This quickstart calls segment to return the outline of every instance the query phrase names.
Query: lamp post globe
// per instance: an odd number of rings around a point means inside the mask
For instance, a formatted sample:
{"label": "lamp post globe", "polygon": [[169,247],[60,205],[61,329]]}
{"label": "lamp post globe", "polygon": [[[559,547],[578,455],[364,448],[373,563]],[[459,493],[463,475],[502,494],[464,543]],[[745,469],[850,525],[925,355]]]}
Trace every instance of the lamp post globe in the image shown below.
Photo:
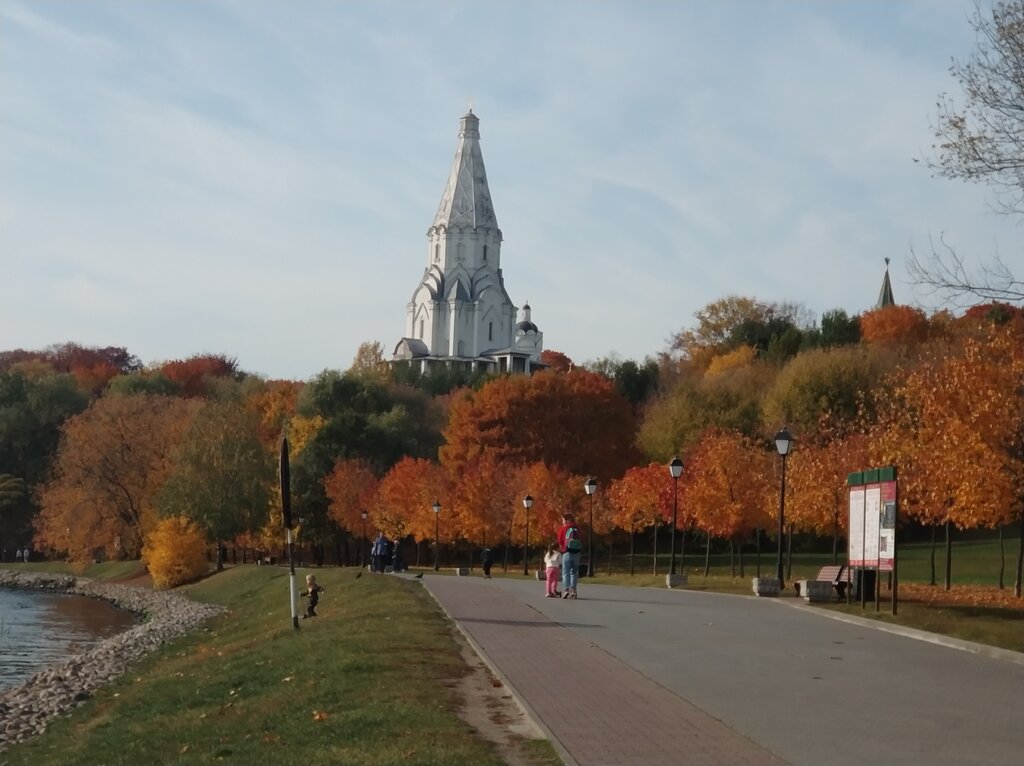
{"label": "lamp post globe", "polygon": [[677,455],[668,465],[671,477],[673,481],[673,499],[672,522],[670,534],[670,576],[676,574],[676,553],[675,536],[677,524],[677,512],[678,504],[677,500],[678,490],[678,482],[683,470],[683,462]]}
{"label": "lamp post globe", "polygon": [[597,486],[597,482],[594,477],[590,477],[584,484],[585,492],[590,497],[589,510],[588,547],[588,559],[587,576],[593,577],[594,573],[593,539],[594,539],[593,526],[593,501]]}
{"label": "lamp post globe", "polygon": [[435,551],[434,570],[439,572],[439,516],[441,508],[439,501],[435,500],[432,505],[432,510],[435,515]]}
{"label": "lamp post globe", "polygon": [[791,449],[793,438],[784,426],[774,437],[775,446],[782,460],[780,490],[777,567],[776,576],[779,582],[780,588],[784,588],[783,567],[783,543],[784,531],[786,459]]}
{"label": "lamp post globe", "polygon": [[529,568],[529,513],[533,503],[533,499],[531,495],[527,494],[523,499],[523,506],[525,510],[525,538],[524,553],[523,574],[528,576]]}

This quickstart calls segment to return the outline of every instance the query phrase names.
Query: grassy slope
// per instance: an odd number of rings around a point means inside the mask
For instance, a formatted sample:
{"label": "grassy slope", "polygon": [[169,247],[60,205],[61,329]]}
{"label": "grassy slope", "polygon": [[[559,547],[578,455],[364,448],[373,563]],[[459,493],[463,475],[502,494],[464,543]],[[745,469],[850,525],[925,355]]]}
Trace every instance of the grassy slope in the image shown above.
{"label": "grassy slope", "polygon": [[286,569],[250,566],[232,569],[187,588],[194,598],[227,605],[231,613],[133,667],[123,679],[101,691],[71,718],[55,722],[46,736],[12,748],[4,757],[11,764],[68,763],[113,764],[177,763],[372,764],[500,764],[502,759],[452,712],[458,703],[451,685],[466,671],[446,622],[420,584],[398,578],[365,576],[357,580],[352,569],[318,570],[318,578],[325,587],[317,619],[303,621],[298,632],[291,627]]}

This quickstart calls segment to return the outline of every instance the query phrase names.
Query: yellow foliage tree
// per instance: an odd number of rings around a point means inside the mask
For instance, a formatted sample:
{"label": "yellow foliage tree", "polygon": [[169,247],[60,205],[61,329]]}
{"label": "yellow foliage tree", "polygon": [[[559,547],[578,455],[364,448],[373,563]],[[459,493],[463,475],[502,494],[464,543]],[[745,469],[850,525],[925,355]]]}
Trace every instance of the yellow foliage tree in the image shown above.
{"label": "yellow foliage tree", "polygon": [[155,586],[159,588],[170,588],[192,580],[205,573],[209,567],[205,557],[206,542],[205,535],[200,527],[194,522],[183,516],[176,516],[161,520],[146,538],[142,551],[142,559],[151,574]]}

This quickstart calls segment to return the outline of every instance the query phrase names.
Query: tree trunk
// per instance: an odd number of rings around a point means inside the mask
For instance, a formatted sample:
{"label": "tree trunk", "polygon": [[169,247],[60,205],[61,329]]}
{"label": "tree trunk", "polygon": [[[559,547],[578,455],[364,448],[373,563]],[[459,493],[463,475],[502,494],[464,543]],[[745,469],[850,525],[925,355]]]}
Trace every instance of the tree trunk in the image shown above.
{"label": "tree trunk", "polygon": [[711,536],[710,531],[707,533],[705,563],[703,575],[705,578],[709,575],[710,563],[711,541]]}
{"label": "tree trunk", "polygon": [[1016,566],[1015,587],[1014,591],[1017,598],[1020,598],[1022,593],[1022,569],[1024,569],[1024,512],[1022,512],[1020,518],[1019,541],[1018,553]]}
{"label": "tree trunk", "polygon": [[686,532],[684,529],[681,533],[680,554],[679,563],[680,571],[685,571],[685,566],[684,562],[685,558],[686,538]]}
{"label": "tree trunk", "polygon": [[756,569],[756,576],[760,578],[761,576],[761,548],[760,527],[755,530],[755,547]]}
{"label": "tree trunk", "polygon": [[216,571],[218,572],[223,571],[224,567],[224,549],[219,539],[216,543],[217,554],[216,555]]}
{"label": "tree trunk", "polygon": [[231,552],[232,550],[232,563],[237,566],[237,547],[233,542]]}
{"label": "tree trunk", "polygon": [[630,576],[634,576],[635,572],[634,565],[634,556],[635,534],[635,526],[631,525],[630,536],[630,549],[629,556]]}
{"label": "tree trunk", "polygon": [[658,524],[656,520],[654,525],[653,546],[653,573],[656,577],[657,573],[658,541]]}
{"label": "tree trunk", "polygon": [[931,548],[930,553],[930,585],[933,586],[937,585],[936,578],[936,571],[935,562],[936,548],[937,526],[932,524]]}
{"label": "tree trunk", "polygon": [[738,543],[738,553],[739,565],[740,577],[743,578],[745,577],[745,564],[743,554],[743,539],[744,538],[740,537]]}
{"label": "tree trunk", "polygon": [[612,571],[612,564],[613,544],[611,539],[609,537],[608,546],[608,558],[607,575],[611,577]]}
{"label": "tree trunk", "polygon": [[735,546],[734,541],[731,537],[729,541],[730,565],[732,578],[735,579],[736,575],[735,556]]}
{"label": "tree trunk", "polygon": [[833,565],[838,565],[838,539],[839,531],[838,514],[833,514]]}
{"label": "tree trunk", "polygon": [[998,527],[998,536],[1000,552],[1000,565],[998,579],[998,588],[1002,591],[1005,587],[1004,581],[1005,569],[1005,554],[1003,530],[1001,523]]}
{"label": "tree trunk", "polygon": [[422,540],[418,540],[416,544],[416,566],[418,569],[421,565]]}
{"label": "tree trunk", "polygon": [[944,587],[948,592],[951,588],[951,521],[947,520],[945,523],[945,544],[946,550],[945,577]]}
{"label": "tree trunk", "polygon": [[509,563],[509,559],[511,544],[512,522],[510,519],[503,560],[503,569],[507,574]]}

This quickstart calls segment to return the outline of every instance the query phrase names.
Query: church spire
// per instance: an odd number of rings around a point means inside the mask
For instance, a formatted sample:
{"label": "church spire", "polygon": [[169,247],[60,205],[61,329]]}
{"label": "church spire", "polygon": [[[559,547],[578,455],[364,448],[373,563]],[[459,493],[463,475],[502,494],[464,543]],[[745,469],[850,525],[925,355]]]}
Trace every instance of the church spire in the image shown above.
{"label": "church spire", "polygon": [[460,119],[459,140],[449,176],[433,223],[434,227],[442,226],[449,228],[454,226],[474,228],[497,228],[497,222],[488,186],[480,145],[479,118],[470,110]]}
{"label": "church spire", "polygon": [[878,309],[895,305],[895,302],[891,285],[889,273],[889,266],[890,260],[887,256],[885,259],[886,268],[884,277],[878,299],[875,308]]}

